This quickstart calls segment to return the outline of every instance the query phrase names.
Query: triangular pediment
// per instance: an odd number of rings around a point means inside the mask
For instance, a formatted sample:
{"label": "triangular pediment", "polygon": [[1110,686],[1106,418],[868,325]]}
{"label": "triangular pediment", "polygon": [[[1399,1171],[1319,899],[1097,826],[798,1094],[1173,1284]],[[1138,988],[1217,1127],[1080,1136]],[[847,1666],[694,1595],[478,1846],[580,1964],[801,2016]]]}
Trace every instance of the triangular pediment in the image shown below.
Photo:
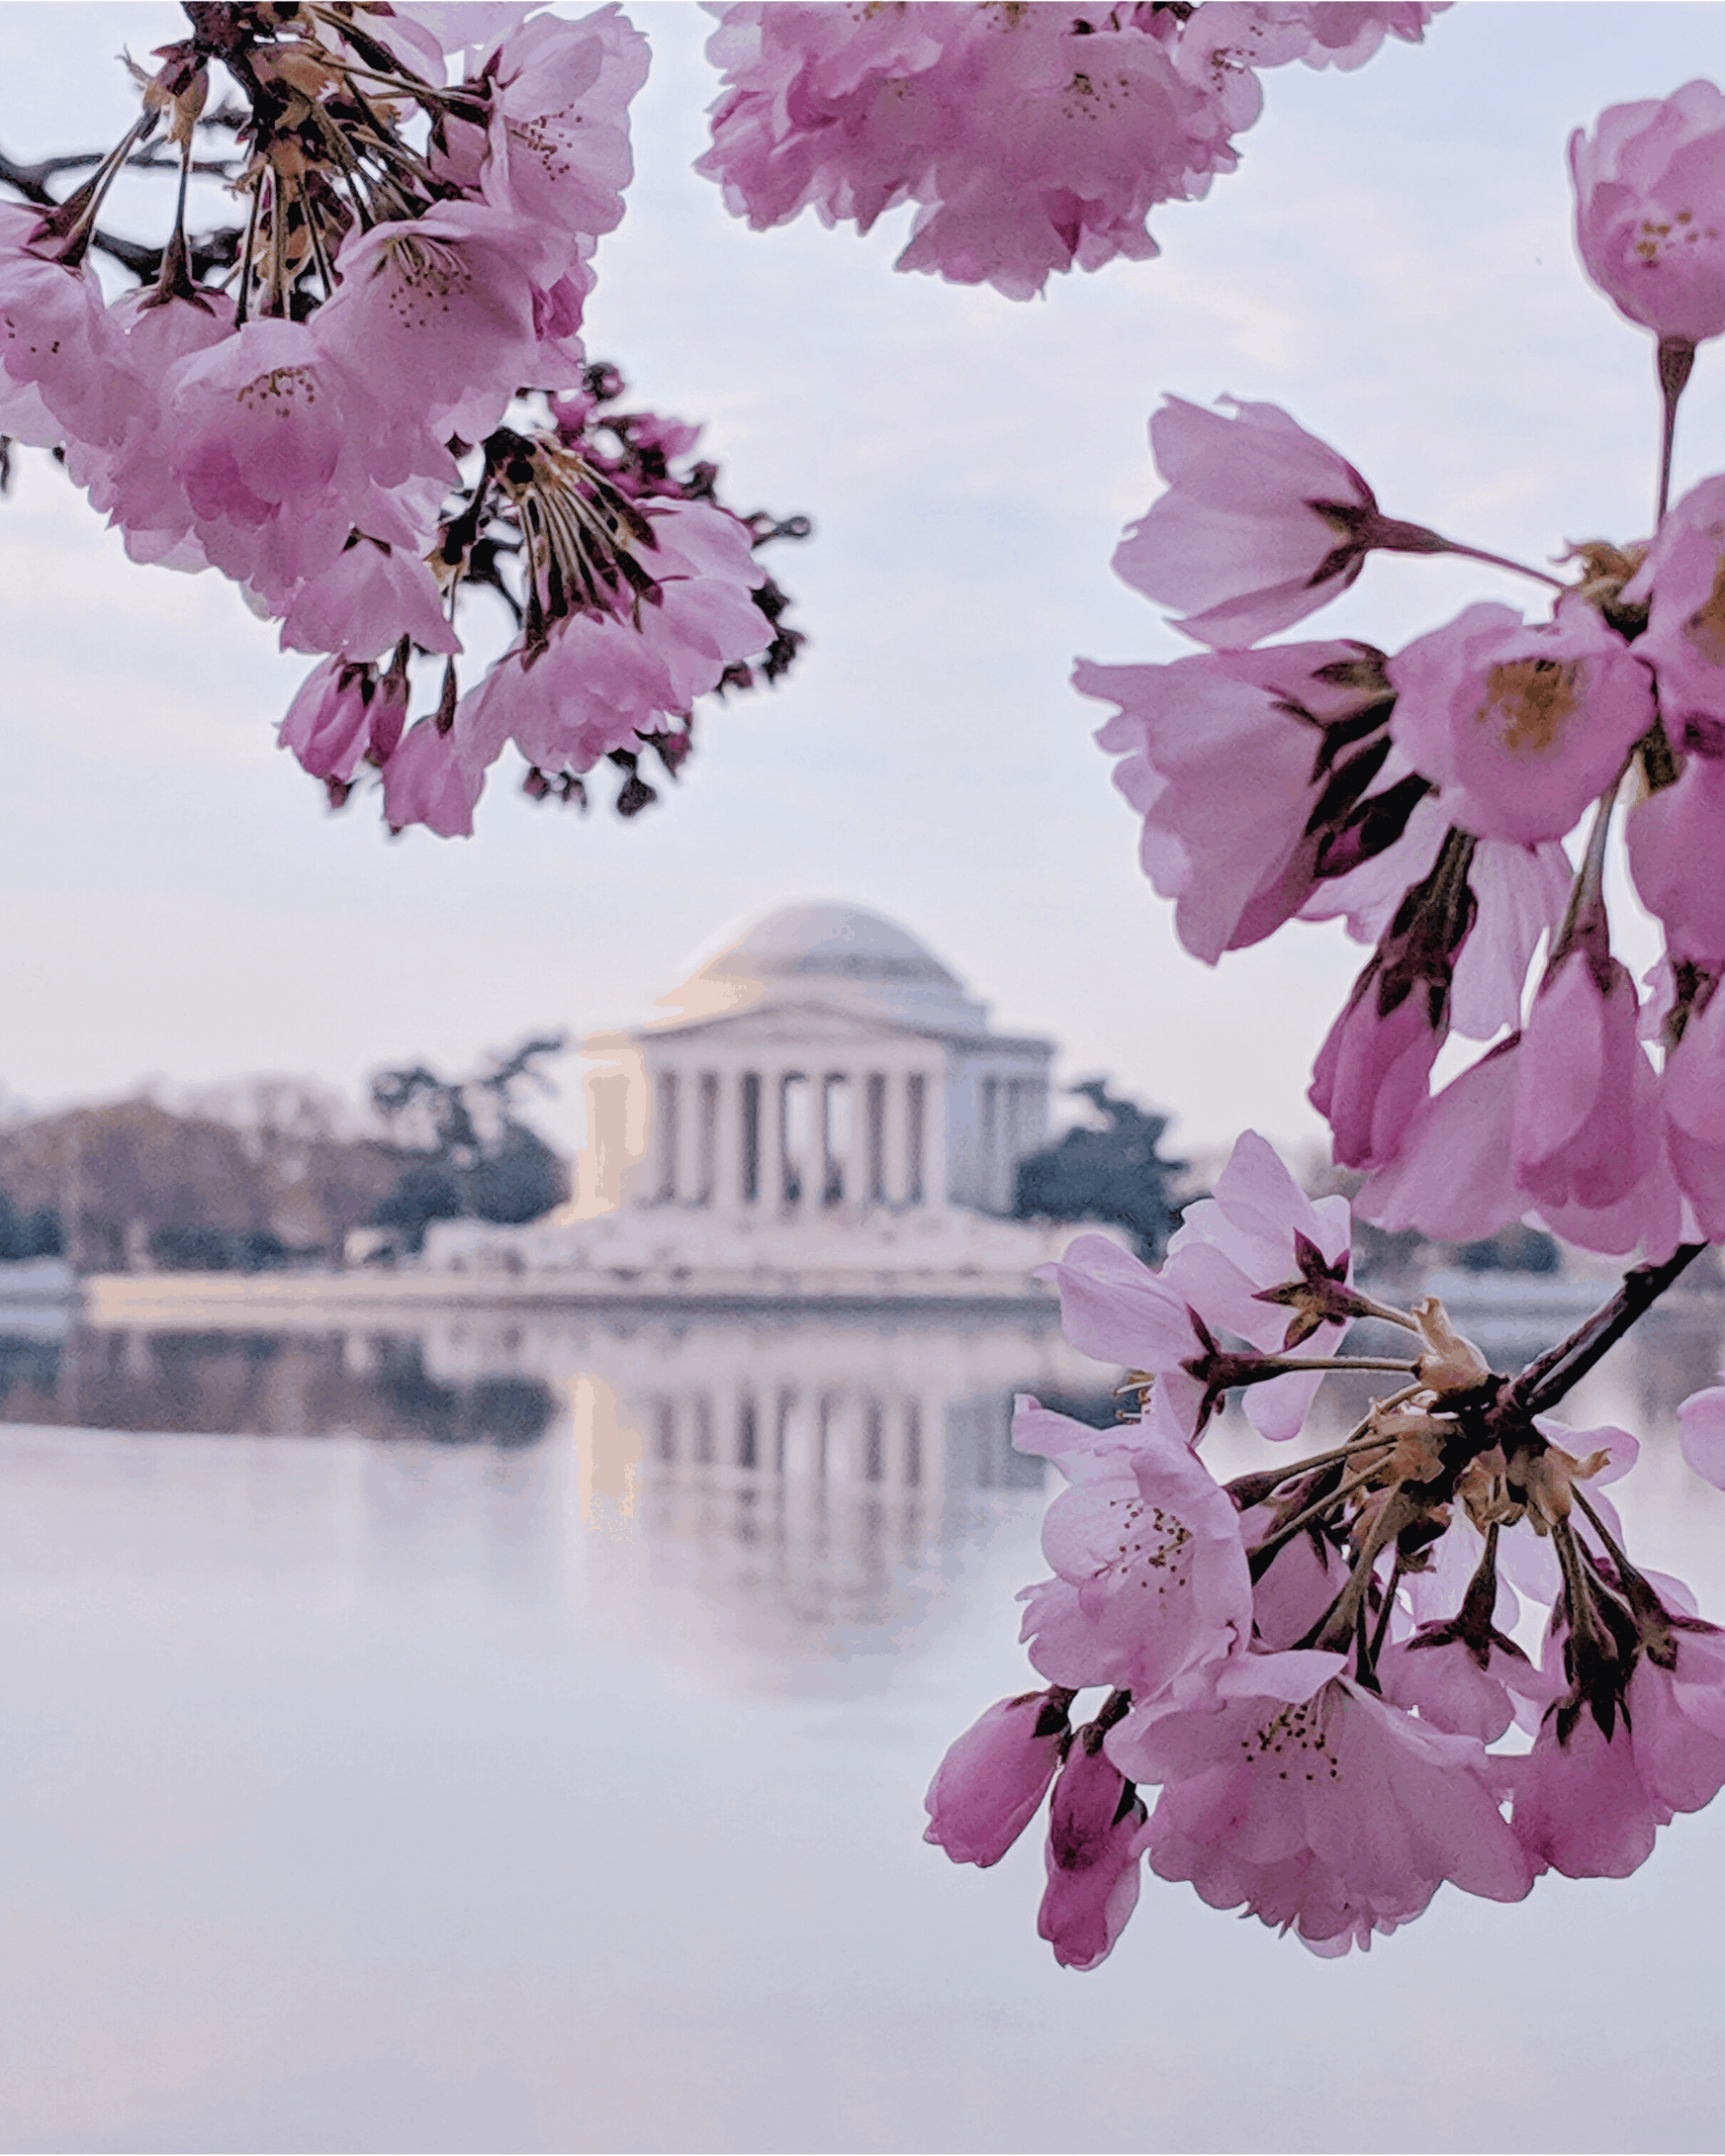
{"label": "triangular pediment", "polygon": [[654,1043],[698,1039],[718,1045],[792,1047],[805,1042],[812,1046],[856,1046],[935,1037],[923,1030],[821,1002],[775,998],[732,1013],[680,1026],[651,1029],[638,1037],[640,1046],[650,1054]]}

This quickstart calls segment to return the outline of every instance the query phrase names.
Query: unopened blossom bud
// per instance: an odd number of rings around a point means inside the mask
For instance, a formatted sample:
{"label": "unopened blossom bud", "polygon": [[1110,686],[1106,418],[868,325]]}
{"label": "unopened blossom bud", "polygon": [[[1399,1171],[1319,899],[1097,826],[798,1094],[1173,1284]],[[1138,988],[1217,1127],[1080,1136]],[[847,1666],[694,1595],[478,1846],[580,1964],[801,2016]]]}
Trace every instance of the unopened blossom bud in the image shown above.
{"label": "unopened blossom bud", "polygon": [[[1656,1079],[1637,1036],[1638,1003],[1633,982],[1621,964],[1575,946],[1551,967],[1534,1002],[1520,1046],[1512,1132],[1515,1178],[1548,1215],[1568,1203],[1600,1213],[1632,1197],[1651,1169],[1660,1144]],[[1592,1247],[1624,1248],[1613,1241]]]}
{"label": "unopened blossom bud", "polygon": [[1048,1881],[1039,1915],[1039,1934],[1049,1942],[1060,1965],[1089,1970],[1109,1954],[1135,1906],[1139,1885],[1139,1839],[1147,1815],[1135,1790],[1103,1752],[1101,1725],[1093,1724],[1079,1734],[1053,1791],[1045,1855]]}
{"label": "unopened blossom bud", "polygon": [[1409,1129],[1427,1103],[1429,1074],[1448,1032],[1450,992],[1456,958],[1471,935],[1478,910],[1468,878],[1477,842],[1466,833],[1451,830],[1428,876],[1405,895],[1382,942],[1317,1054],[1309,1098],[1330,1123],[1336,1160],[1346,1166],[1371,1168],[1396,1158]]}
{"label": "unopened blossom bud", "polygon": [[1065,1704],[1072,1695],[1057,1688],[1001,1701],[988,1709],[947,1752],[924,1800],[931,1819],[923,1839],[944,1848],[953,1860],[988,1867],[1001,1859],[1039,1808],[1054,1774],[1068,1731]]}
{"label": "unopened blossom bud", "polygon": [[310,776],[346,782],[352,778],[370,744],[372,731],[371,707],[377,694],[377,679],[370,667],[345,663],[333,657],[313,670],[297,694],[278,731],[279,746],[292,750]]}
{"label": "unopened blossom bud", "polygon": [[1665,337],[1692,344],[1725,331],[1725,95],[1710,81],[1696,79],[1667,98],[1611,107],[1599,116],[1591,135],[1579,129],[1570,140],[1570,160],[1576,189],[1578,245],[1589,275],[1624,315]]}
{"label": "unopened blossom bud", "polygon": [[1381,966],[1372,962],[1318,1051],[1309,1098],[1330,1124],[1335,1160],[1348,1167],[1371,1168],[1396,1157],[1409,1124],[1427,1101],[1429,1075],[1445,1036],[1440,1012],[1433,1013],[1434,994],[1406,990],[1393,1002],[1385,996]]}

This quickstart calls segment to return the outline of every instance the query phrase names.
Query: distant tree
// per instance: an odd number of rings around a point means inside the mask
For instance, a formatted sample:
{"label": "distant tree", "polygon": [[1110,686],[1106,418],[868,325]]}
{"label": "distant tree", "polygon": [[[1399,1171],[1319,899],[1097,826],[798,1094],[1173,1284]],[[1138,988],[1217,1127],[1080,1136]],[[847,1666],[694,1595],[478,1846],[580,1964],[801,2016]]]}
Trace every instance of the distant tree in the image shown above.
{"label": "distant tree", "polygon": [[57,1256],[62,1253],[63,1239],[58,1213],[48,1207],[41,1206],[28,1213],[19,1209],[5,1192],[0,1191],[0,1262]]}
{"label": "distant tree", "polygon": [[1179,1218],[1172,1193],[1188,1164],[1163,1158],[1157,1149],[1169,1120],[1111,1094],[1104,1079],[1075,1085],[1068,1090],[1088,1100],[1106,1122],[1102,1129],[1079,1126],[1067,1130],[1056,1143],[1019,1162],[1013,1216],[1070,1221],[1093,1220],[1130,1229],[1145,1259],[1159,1258]]}
{"label": "distant tree", "polygon": [[1557,1242],[1547,1233],[1518,1222],[1505,1226],[1492,1237],[1460,1246],[1455,1259],[1460,1268],[1471,1272],[1509,1271],[1551,1275],[1560,1269],[1561,1255]]}
{"label": "distant tree", "polygon": [[166,1223],[148,1237],[149,1254],[162,1269],[205,1272],[229,1270],[233,1263],[234,1236],[225,1230],[192,1223]]}
{"label": "distant tree", "polygon": [[419,1160],[403,1170],[393,1190],[380,1202],[372,1216],[373,1224],[399,1229],[404,1247],[415,1253],[422,1247],[426,1226],[434,1219],[461,1217],[465,1210],[461,1185],[454,1173],[431,1160]]}
{"label": "distant tree", "polygon": [[[260,1269],[284,1254],[337,1253],[348,1230],[364,1221],[401,1173],[405,1158],[375,1134],[346,1135],[306,1123],[264,1134],[243,1094],[311,1092],[296,1081],[250,1081],[210,1095],[207,1104],[176,1110],[148,1097],[67,1110],[0,1127],[0,1187],[13,1203],[12,1224],[0,1213],[0,1242],[17,1254],[66,1254],[80,1271],[105,1271],[152,1261],[184,1267],[191,1258],[156,1256],[155,1240],[165,1229],[206,1229],[223,1239],[203,1244],[219,1268]],[[26,1221],[23,1247],[15,1223]]]}
{"label": "distant tree", "polygon": [[568,1198],[568,1175],[560,1158],[538,1134],[519,1123],[507,1123],[494,1148],[484,1155],[467,1176],[465,1196],[474,1216],[500,1224],[525,1223],[540,1217]]}
{"label": "distant tree", "polygon": [[418,1251],[430,1220],[470,1216],[501,1224],[521,1224],[540,1217],[569,1196],[565,1166],[549,1145],[513,1114],[513,1097],[524,1081],[549,1087],[536,1064],[566,1048],[563,1035],[531,1038],[498,1061],[490,1073],[449,1082],[422,1064],[383,1071],[372,1081],[372,1105],[389,1122],[417,1112],[427,1141],[411,1153],[395,1187],[373,1212],[373,1224],[399,1228],[407,1249]]}

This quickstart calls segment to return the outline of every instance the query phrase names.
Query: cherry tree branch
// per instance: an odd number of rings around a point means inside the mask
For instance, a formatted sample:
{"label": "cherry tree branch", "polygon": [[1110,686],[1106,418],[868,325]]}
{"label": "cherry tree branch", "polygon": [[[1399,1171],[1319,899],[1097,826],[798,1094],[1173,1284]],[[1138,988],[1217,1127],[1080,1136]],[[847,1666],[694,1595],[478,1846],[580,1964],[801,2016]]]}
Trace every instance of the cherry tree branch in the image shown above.
{"label": "cherry tree branch", "polygon": [[[66,154],[28,163],[13,158],[0,146],[0,183],[15,190],[27,203],[50,212],[60,206],[47,182],[62,173],[89,168],[102,162],[97,153]],[[160,274],[164,250],[97,228],[89,242],[145,283]],[[188,253],[193,276],[202,276],[208,269],[227,266],[235,259],[238,228],[221,227],[188,241]],[[127,159],[127,165],[148,171],[179,172],[179,160],[163,158],[153,148]],[[191,167],[194,172],[226,178],[231,167],[219,160],[200,160]]]}
{"label": "cherry tree branch", "polygon": [[1509,1387],[1506,1403],[1527,1416],[1548,1410],[1589,1372],[1708,1246],[1704,1243],[1682,1244],[1662,1264],[1635,1268],[1626,1275],[1617,1293],[1571,1334],[1526,1366]]}

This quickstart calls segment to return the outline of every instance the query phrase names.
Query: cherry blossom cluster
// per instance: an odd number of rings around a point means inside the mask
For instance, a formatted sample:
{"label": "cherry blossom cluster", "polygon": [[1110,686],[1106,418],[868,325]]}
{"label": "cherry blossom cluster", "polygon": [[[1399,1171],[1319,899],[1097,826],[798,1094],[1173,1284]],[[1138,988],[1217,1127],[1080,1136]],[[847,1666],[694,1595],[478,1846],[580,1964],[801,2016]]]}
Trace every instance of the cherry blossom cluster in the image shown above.
{"label": "cherry blossom cluster", "polygon": [[[1040,1931],[1063,1965],[1091,1969],[1109,1953],[1136,1904],[1142,1866],[1336,1956],[1422,1914],[1443,1883],[1498,1901],[1519,1901],[1543,1873],[1622,1877],[1642,1863],[1675,1814],[1699,1809],[1725,1784],[1725,1633],[1700,1618],[1683,1584],[1632,1564],[1604,1484],[1630,1470],[1637,1442],[1619,1429],[1568,1430],[1547,1412],[1694,1252],[1638,1275],[1579,1332],[1512,1379],[1494,1372],[1433,1301],[1397,1311],[1354,1287],[1347,1201],[1306,1199],[1267,1143],[1246,1132],[1209,1200],[1191,1208],[1158,1272],[1100,1235],[1080,1236],[1054,1268],[1067,1335],[1083,1352],[1127,1369],[1140,1404],[1132,1418],[1100,1430],[1021,1400],[1014,1442],[1054,1462],[1068,1484],[1048,1511],[1043,1545],[1053,1576],[1025,1590],[1024,1641],[1044,1686],[996,1704],[951,1748],[928,1794],[928,1837],[956,1861],[995,1864],[1049,1798]],[[1221,1484],[1199,1455],[1221,1405],[1237,1391],[1262,1436],[1285,1443],[1299,1434],[1317,1388],[1338,1368],[1393,1371],[1400,1381],[1337,1445]],[[1405,1350],[1337,1355],[1343,1329],[1366,1320],[1395,1328]]]}
{"label": "cherry blossom cluster", "polygon": [[[522,8],[398,6],[190,4],[191,36],[154,55],[137,122],[67,200],[0,205],[0,431],[56,449],[138,561],[224,572],[291,649],[323,655],[283,725],[283,743],[341,798],[363,765],[381,769],[388,822],[465,835],[489,768],[512,742],[536,795],[582,798],[582,775],[606,757],[623,764],[625,813],[654,797],[634,765],[647,746],[674,771],[687,750],[695,698],[782,672],[799,640],[778,621],[786,602],[754,558],[762,541],[808,527],[735,515],[717,501],[711,465],[683,466],[696,430],[610,408],[621,383],[590,362],[580,332],[597,239],[619,223],[631,169],[627,107],[647,72],[646,43],[613,5],[572,22]],[[97,220],[114,179],[133,161],[161,163],[158,135],[181,181],[172,233],[140,287],[111,298],[92,265],[93,249],[139,268],[140,250],[109,241]],[[215,164],[242,206],[243,225],[199,241],[187,231],[188,184],[214,130],[238,145]],[[456,612],[482,586],[508,610],[507,648],[462,688]],[[434,660],[432,709],[410,724],[416,655]]]}
{"label": "cherry blossom cluster", "polygon": [[[1651,539],[1572,543],[1553,577],[1384,514],[1361,473],[1273,404],[1226,400],[1223,411],[1169,399],[1149,429],[1167,491],[1127,534],[1114,562],[1125,581],[1182,614],[1176,625],[1208,650],[1164,666],[1078,665],[1076,685],[1119,706],[1098,737],[1142,824],[1141,860],[1190,949],[1210,962],[1298,919],[1339,918],[1374,952],[1318,1053],[1310,1097],[1331,1125],[1336,1160],[1365,1174],[1359,1210],[1382,1225],[1470,1240],[1527,1214],[1584,1248],[1663,1259],[1686,1241],[1725,1237],[1725,475],[1706,479],[1669,507],[1672,430],[1698,342],[1725,333],[1725,94],[1699,81],[1666,101],[1613,108],[1572,142],[1582,255],[1591,276],[1629,318],[1654,330],[1666,421],[1657,527]],[[1269,642],[1353,584],[1372,550],[1462,554],[1545,584],[1552,605],[1540,619],[1487,599],[1392,656],[1360,641]],[[1613,951],[1606,870],[1620,845],[1638,897],[1664,929],[1664,955],[1639,986]],[[1435,1088],[1433,1066],[1452,1033],[1484,1048],[1454,1079]]]}
{"label": "cherry blossom cluster", "polygon": [[884,212],[914,201],[916,216],[898,266],[1030,298],[1056,272],[1156,255],[1145,218],[1158,203],[1196,199],[1239,161],[1233,137],[1256,122],[1263,100],[1257,70],[1294,62],[1352,70],[1375,54],[1387,35],[1416,44],[1439,5],[1391,4],[1170,4],[1166,1],[1082,11],[1055,5],[712,5],[721,26],[707,47],[726,84],[712,120],[712,146],[697,168],[721,184],[728,209],[760,230],[787,222],[811,205],[828,225],[851,221],[865,232]]}

